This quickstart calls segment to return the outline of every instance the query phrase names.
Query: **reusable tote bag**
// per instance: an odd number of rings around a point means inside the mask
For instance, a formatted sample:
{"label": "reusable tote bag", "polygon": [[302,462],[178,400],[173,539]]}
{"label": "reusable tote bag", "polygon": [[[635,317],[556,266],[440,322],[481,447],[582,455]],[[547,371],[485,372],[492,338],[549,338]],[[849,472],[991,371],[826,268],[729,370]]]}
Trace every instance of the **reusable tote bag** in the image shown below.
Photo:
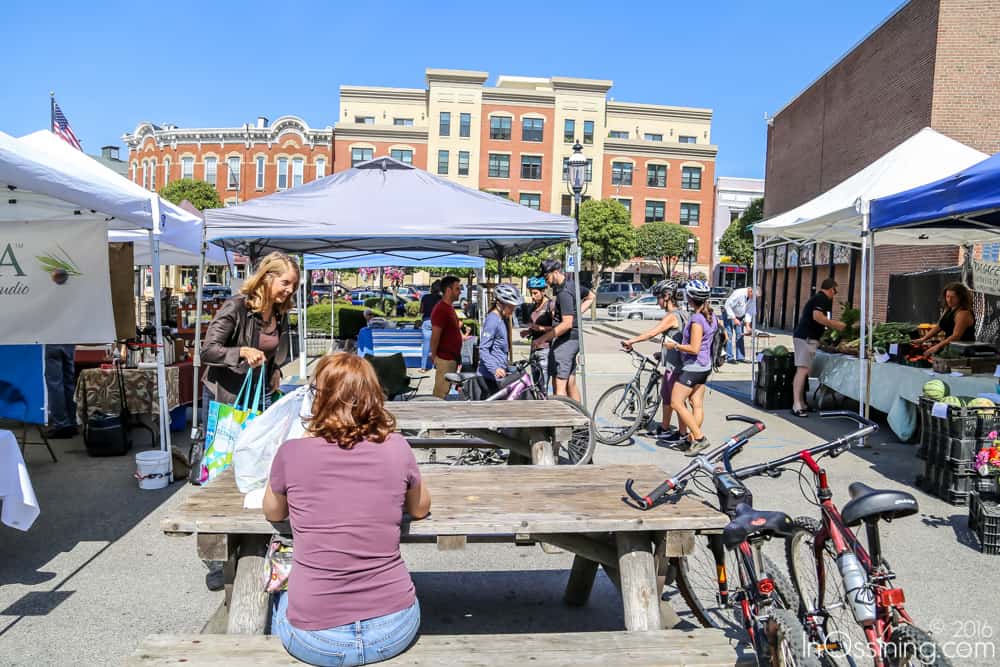
{"label": "reusable tote bag", "polygon": [[262,412],[264,405],[263,385],[266,374],[262,367],[255,389],[253,385],[253,370],[247,373],[243,384],[232,405],[225,404],[214,401],[210,402],[206,426],[206,450],[202,460],[201,481],[205,482],[213,479],[221,472],[230,466],[236,441],[246,424]]}

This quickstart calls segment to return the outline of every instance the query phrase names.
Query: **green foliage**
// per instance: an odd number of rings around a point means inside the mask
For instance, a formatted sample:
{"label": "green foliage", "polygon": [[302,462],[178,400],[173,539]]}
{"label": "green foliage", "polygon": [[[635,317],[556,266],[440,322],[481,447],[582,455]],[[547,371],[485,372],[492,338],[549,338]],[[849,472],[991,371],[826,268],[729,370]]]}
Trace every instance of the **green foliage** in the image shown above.
{"label": "green foliage", "polygon": [[752,225],[763,218],[763,198],[759,198],[752,201],[742,215],[731,223],[720,239],[719,244],[720,254],[729,256],[733,263],[749,267],[753,264],[753,240]]}
{"label": "green foliage", "polygon": [[[504,259],[502,264],[503,272],[501,280],[513,277],[531,277],[537,274],[542,259],[553,258],[564,260],[567,247],[566,243],[560,243],[537,250],[524,253]],[[498,262],[489,258],[486,262],[486,276],[498,276]]]}
{"label": "green foliage", "polygon": [[[358,333],[365,325],[364,312],[365,308],[344,303],[337,303],[332,306],[335,310],[334,337],[339,338],[356,338]],[[309,332],[330,335],[331,311],[331,303],[311,305],[307,309],[307,327]],[[382,311],[374,310],[375,316],[385,316]]]}
{"label": "green foliage", "polygon": [[678,224],[663,222],[649,222],[640,227],[636,233],[636,249],[638,255],[656,261],[663,275],[669,276],[674,268],[687,251],[688,238],[695,238],[695,249],[697,253],[697,239],[689,229]]}
{"label": "green foliage", "polygon": [[580,228],[579,233],[582,259],[596,269],[597,275],[635,256],[636,248],[636,236],[628,210],[618,200],[587,200],[580,205]]}
{"label": "green foliage", "polygon": [[223,204],[217,190],[210,184],[204,181],[186,178],[182,178],[169,183],[161,189],[159,194],[164,198],[173,203],[178,205],[185,199],[200,211],[210,208],[221,208]]}
{"label": "green foliage", "polygon": [[394,300],[378,297],[371,297],[364,300],[363,304],[365,308],[370,308],[378,311],[395,313]]}
{"label": "green foliage", "polygon": [[413,300],[415,301],[408,302],[405,307],[405,315],[408,317],[421,317],[421,305],[419,300]]}

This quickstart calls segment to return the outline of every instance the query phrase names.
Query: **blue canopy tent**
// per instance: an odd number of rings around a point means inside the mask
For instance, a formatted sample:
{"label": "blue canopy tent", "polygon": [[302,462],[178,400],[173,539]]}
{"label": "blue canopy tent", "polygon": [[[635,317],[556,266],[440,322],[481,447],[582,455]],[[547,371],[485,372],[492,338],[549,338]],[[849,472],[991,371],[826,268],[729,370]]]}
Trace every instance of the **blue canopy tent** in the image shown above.
{"label": "blue canopy tent", "polygon": [[377,253],[358,251],[342,251],[316,255],[305,255],[305,270],[320,269],[348,269],[364,267],[430,267],[479,269],[485,267],[485,259],[473,256],[429,251],[404,251]]}

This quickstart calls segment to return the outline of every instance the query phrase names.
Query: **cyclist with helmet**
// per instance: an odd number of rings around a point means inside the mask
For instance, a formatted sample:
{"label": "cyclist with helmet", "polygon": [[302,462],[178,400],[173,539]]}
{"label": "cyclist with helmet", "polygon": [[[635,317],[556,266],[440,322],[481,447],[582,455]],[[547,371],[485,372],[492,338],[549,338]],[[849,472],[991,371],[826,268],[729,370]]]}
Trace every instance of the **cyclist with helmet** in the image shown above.
{"label": "cyclist with helmet", "polygon": [[485,319],[480,339],[479,350],[480,362],[477,370],[488,395],[497,392],[501,387],[501,382],[507,375],[509,348],[509,340],[506,320],[510,318],[517,307],[523,304],[523,297],[516,286],[508,284],[499,284],[494,290],[494,304]]}
{"label": "cyclist with helmet", "polygon": [[[632,338],[622,341],[622,348],[630,351],[636,343],[649,340],[662,334],[664,346],[668,338],[680,343],[688,318],[688,313],[678,306],[676,299],[677,283],[672,280],[662,280],[654,285],[650,291],[657,299],[657,303],[666,313],[657,324],[647,331]],[[661,357],[665,367],[661,384],[662,420],[656,431],[657,436],[667,441],[677,441],[686,437],[686,427],[680,421],[678,429],[671,429],[671,421],[673,410],[671,406],[671,399],[673,387],[681,368],[680,352],[663,347]]]}
{"label": "cyclist with helmet", "polygon": [[527,310],[521,318],[522,322],[529,323],[527,328],[521,330],[520,334],[522,338],[528,338],[532,341],[531,350],[531,356],[541,371],[541,377],[535,377],[536,384],[544,391],[548,392],[548,359],[550,343],[548,340],[536,342],[541,336],[553,327],[552,316],[554,304],[546,294],[547,283],[543,277],[533,277],[528,279],[528,286],[531,302],[525,304]]}
{"label": "cyclist with helmet", "polygon": [[687,283],[686,290],[687,301],[692,311],[690,319],[686,325],[680,343],[669,338],[663,342],[666,349],[680,351],[682,365],[671,394],[671,405],[688,433],[688,445],[685,451],[686,455],[693,456],[707,448],[710,444],[701,429],[704,417],[704,399],[707,380],[713,368],[712,344],[716,335],[725,335],[720,333],[721,320],[714,315],[709,304],[710,288],[703,280],[692,280]]}

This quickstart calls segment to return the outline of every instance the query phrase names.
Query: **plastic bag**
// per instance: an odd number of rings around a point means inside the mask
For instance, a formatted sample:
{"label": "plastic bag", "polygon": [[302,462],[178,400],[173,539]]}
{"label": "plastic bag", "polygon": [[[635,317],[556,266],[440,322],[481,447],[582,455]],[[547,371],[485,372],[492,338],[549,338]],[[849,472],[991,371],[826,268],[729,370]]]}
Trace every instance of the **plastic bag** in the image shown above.
{"label": "plastic bag", "polygon": [[306,423],[311,415],[311,394],[307,386],[302,386],[284,396],[264,412],[247,424],[237,438],[232,457],[236,484],[242,494],[264,487],[268,479],[270,467],[277,450],[284,441],[304,436]]}

